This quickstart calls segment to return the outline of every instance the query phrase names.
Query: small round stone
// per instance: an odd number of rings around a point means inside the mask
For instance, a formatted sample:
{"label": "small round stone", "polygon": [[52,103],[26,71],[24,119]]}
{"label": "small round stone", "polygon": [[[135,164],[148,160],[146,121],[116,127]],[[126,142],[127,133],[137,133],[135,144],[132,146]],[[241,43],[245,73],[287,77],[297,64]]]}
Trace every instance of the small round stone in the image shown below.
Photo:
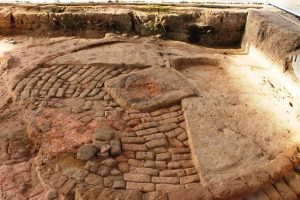
{"label": "small round stone", "polygon": [[108,176],[110,171],[109,172],[109,168],[106,166],[101,166],[98,171],[97,174],[98,174],[105,177],[106,176]]}
{"label": "small round stone", "polygon": [[104,160],[100,163],[103,165],[105,165],[111,167],[115,166],[117,163],[117,161],[113,160],[115,159],[109,158]]}
{"label": "small round stone", "polygon": [[112,169],[110,173],[112,175],[120,175],[122,173],[120,171],[116,169]]}
{"label": "small round stone", "polygon": [[94,155],[95,155],[97,151],[95,147],[91,144],[86,144],[82,146],[78,149],[77,154],[77,159],[84,161],[87,161],[94,157]]}
{"label": "small round stone", "polygon": [[118,168],[121,172],[125,173],[123,172],[128,172],[129,171],[129,167],[128,163],[124,162],[120,162],[118,165]]}

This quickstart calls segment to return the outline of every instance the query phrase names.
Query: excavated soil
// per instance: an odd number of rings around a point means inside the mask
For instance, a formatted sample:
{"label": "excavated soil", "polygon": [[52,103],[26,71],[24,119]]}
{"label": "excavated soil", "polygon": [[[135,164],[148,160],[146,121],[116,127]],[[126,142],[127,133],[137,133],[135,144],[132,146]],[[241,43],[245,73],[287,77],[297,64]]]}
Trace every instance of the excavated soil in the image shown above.
{"label": "excavated soil", "polygon": [[240,49],[216,49],[197,46],[181,42],[162,40],[155,37],[147,37],[141,38],[108,34],[103,39],[83,39],[71,37],[43,38],[19,36],[9,38],[1,37],[0,62],[1,66],[0,93],[1,98],[0,133],[0,194],[2,199],[146,199],[150,200],[197,199],[225,199],[236,198],[259,199],[296,199],[300,192],[300,168],[298,164],[299,129],[300,127],[298,102],[281,79],[260,63]]}

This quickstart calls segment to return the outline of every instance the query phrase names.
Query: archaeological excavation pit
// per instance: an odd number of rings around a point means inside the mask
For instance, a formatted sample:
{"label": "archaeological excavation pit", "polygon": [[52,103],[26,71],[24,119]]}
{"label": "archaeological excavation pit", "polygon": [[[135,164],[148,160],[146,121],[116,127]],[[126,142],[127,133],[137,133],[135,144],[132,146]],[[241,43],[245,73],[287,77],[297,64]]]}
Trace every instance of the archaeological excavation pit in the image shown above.
{"label": "archaeological excavation pit", "polygon": [[300,198],[300,124],[299,101],[300,96],[299,67],[300,26],[298,18],[272,7],[266,9],[259,5],[229,7],[214,5],[206,7],[195,6],[107,5],[0,5],[0,68],[1,72],[0,87],[0,199],[90,199],[163,200],[264,199],[268,200],[279,199],[295,200]]}

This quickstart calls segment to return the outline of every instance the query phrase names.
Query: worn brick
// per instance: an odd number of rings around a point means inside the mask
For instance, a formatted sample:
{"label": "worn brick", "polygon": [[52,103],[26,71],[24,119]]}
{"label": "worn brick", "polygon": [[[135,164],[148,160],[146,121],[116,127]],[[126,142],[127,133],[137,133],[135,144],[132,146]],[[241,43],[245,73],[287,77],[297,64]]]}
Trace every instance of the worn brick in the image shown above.
{"label": "worn brick", "polygon": [[101,165],[105,165],[111,167],[112,167],[116,166],[117,162],[117,161],[111,158],[107,158],[109,159],[104,159],[106,160],[101,161]]}
{"label": "worn brick", "polygon": [[146,160],[144,163],[144,167],[149,168],[155,168],[156,166],[155,167],[155,162],[152,160]]}
{"label": "worn brick", "polygon": [[163,114],[166,113],[171,112],[166,108],[162,109],[161,109],[151,112],[150,115],[153,116],[158,116]]}
{"label": "worn brick", "polygon": [[138,131],[135,132],[137,136],[144,136],[152,134],[159,132],[157,129],[158,128],[151,128],[147,129]]}
{"label": "worn brick", "polygon": [[151,183],[141,183],[131,182],[127,182],[126,187],[127,190],[139,190],[143,192],[151,192],[155,190],[155,184]]}
{"label": "worn brick", "polygon": [[191,175],[196,174],[198,173],[195,167],[191,167],[193,168],[188,168],[184,169],[184,170],[187,175]]}
{"label": "worn brick", "polygon": [[187,133],[183,133],[181,134],[176,138],[182,142],[188,139],[187,135],[185,134]]}
{"label": "worn brick", "polygon": [[123,151],[123,154],[122,155],[127,158],[130,159],[135,159],[135,152],[133,151]]}
{"label": "worn brick", "polygon": [[132,119],[137,119],[135,118],[139,119],[144,117],[148,117],[151,115],[148,113],[131,113],[133,114],[129,114],[129,117]]}
{"label": "worn brick", "polygon": [[115,160],[119,162],[127,162],[128,160],[128,158],[123,155],[122,155],[115,157]]}
{"label": "worn brick", "polygon": [[151,182],[153,183],[157,183],[172,184],[178,184],[179,182],[179,178],[177,177],[156,177],[154,175],[151,179]]}
{"label": "worn brick", "polygon": [[172,148],[173,147],[179,148],[184,147],[184,144],[177,139],[175,138],[170,138],[172,139],[168,139],[168,142]]}
{"label": "worn brick", "polygon": [[159,172],[157,169],[149,168],[140,167],[136,167],[131,169],[130,168],[130,173],[139,174],[144,174],[154,176],[158,176]]}
{"label": "worn brick", "polygon": [[186,174],[184,170],[182,169],[176,169],[172,170],[164,170],[159,173],[159,176],[166,177],[179,177],[186,176]]}
{"label": "worn brick", "polygon": [[134,127],[141,123],[141,119],[132,119],[128,121],[127,124],[129,127]]}
{"label": "worn brick", "polygon": [[142,123],[143,122],[147,122],[160,121],[161,119],[161,117],[159,116],[155,116],[157,117],[147,117],[141,118]]}
{"label": "worn brick", "polygon": [[103,179],[102,177],[92,173],[89,173],[85,178],[85,183],[92,185],[102,185],[103,183]]}
{"label": "worn brick", "polygon": [[149,141],[157,139],[165,139],[166,138],[165,134],[161,133],[155,133],[157,134],[153,134],[145,136],[144,137],[145,141]]}
{"label": "worn brick", "polygon": [[181,168],[181,166],[179,162],[169,162],[167,166],[169,169],[177,169]]}
{"label": "worn brick", "polygon": [[146,140],[142,137],[122,137],[121,139],[122,143],[127,144],[143,144],[145,141]]}
{"label": "worn brick", "polygon": [[165,161],[170,160],[171,156],[169,152],[165,152],[165,153],[156,154],[156,160],[160,161],[167,160]]}
{"label": "worn brick", "polygon": [[144,161],[142,160],[130,159],[129,158],[128,163],[130,166],[139,167],[143,167],[144,165]]}
{"label": "worn brick", "polygon": [[175,123],[171,123],[173,124],[165,124],[158,127],[157,128],[158,131],[161,132],[165,132],[170,131],[176,128],[178,128],[178,125]]}
{"label": "worn brick", "polygon": [[179,105],[175,105],[171,107],[168,109],[172,112],[178,111],[181,110],[181,106]]}
{"label": "worn brick", "polygon": [[167,112],[169,113],[165,113],[159,116],[163,119],[166,119],[174,117],[178,117],[176,116],[181,115],[176,112]]}
{"label": "worn brick", "polygon": [[176,128],[176,129],[166,132],[165,133],[168,138],[174,138],[185,132],[183,128]]}
{"label": "worn brick", "polygon": [[190,145],[189,141],[187,140],[186,140],[182,143],[187,147],[191,146]]}
{"label": "worn brick", "polygon": [[109,167],[107,166],[100,166],[97,173],[98,174],[104,177],[109,175],[110,171]]}
{"label": "worn brick", "polygon": [[160,124],[158,122],[154,121],[152,122],[148,122],[142,123],[134,127],[133,130],[135,131],[147,129],[159,126]]}
{"label": "worn brick", "polygon": [[168,200],[168,194],[166,192],[162,191],[156,191],[147,193],[148,195],[148,200]]}
{"label": "worn brick", "polygon": [[185,160],[183,161],[178,161],[180,164],[182,168],[187,168],[194,167],[194,165],[192,161],[193,160]]}
{"label": "worn brick", "polygon": [[172,154],[172,160],[175,161],[190,160],[191,158],[191,154]]}
{"label": "worn brick", "polygon": [[151,179],[149,175],[145,174],[139,174],[129,173],[125,173],[124,176],[124,180],[127,181],[137,182],[144,183],[150,182]]}
{"label": "worn brick", "polygon": [[129,166],[127,162],[119,162],[117,167],[120,171],[124,173],[124,172],[128,172],[129,170]]}
{"label": "worn brick", "polygon": [[160,190],[167,191],[178,190],[182,190],[184,189],[184,185],[180,185],[166,184],[156,184],[155,187],[157,191],[162,191]]}
{"label": "worn brick", "polygon": [[182,177],[180,177],[180,184],[185,184],[189,183],[198,182],[200,181],[199,175],[197,174],[195,175],[188,176]]}
{"label": "worn brick", "polygon": [[147,148],[145,144],[122,144],[122,149],[126,151],[147,151]]}
{"label": "worn brick", "polygon": [[124,197],[125,199],[123,200],[142,200],[143,198],[143,193],[140,191],[136,189],[131,189],[123,191],[125,192]]}
{"label": "worn brick", "polygon": [[171,154],[183,154],[190,153],[190,149],[188,148],[171,148],[169,149],[168,149]]}
{"label": "worn brick", "polygon": [[[193,188],[182,189],[178,188],[174,190],[168,191],[168,196],[169,200],[179,200],[178,197],[180,197],[184,196],[186,198],[184,199],[195,200],[213,200],[218,198],[214,198],[214,197],[208,188],[203,186],[198,185],[198,187],[197,188],[193,187]],[[243,198],[233,198],[236,199],[245,199]],[[221,199],[230,199],[225,197]],[[225,195],[228,194],[227,192]]]}
{"label": "worn brick", "polygon": [[114,181],[112,188],[115,189],[125,189],[126,187],[126,183],[123,181]]}
{"label": "worn brick", "polygon": [[160,170],[165,170],[167,168],[167,164],[166,161],[155,161],[156,168]]}
{"label": "worn brick", "polygon": [[171,118],[165,119],[158,122],[162,125],[164,124],[179,123],[180,121],[181,120],[177,117],[173,117]]}
{"label": "worn brick", "polygon": [[116,169],[112,169],[110,172],[110,174],[116,176],[117,175],[121,175],[122,174],[120,170]]}
{"label": "worn brick", "polygon": [[167,140],[165,139],[156,139],[158,140],[153,140],[145,143],[147,147],[151,149],[154,148],[163,146],[167,146],[168,144]]}
{"label": "worn brick", "polygon": [[168,152],[167,148],[165,147],[158,147],[151,150],[154,151],[157,155],[159,153],[163,153]]}
{"label": "worn brick", "polygon": [[154,153],[150,152],[137,152],[136,155],[136,159],[141,160],[154,160]]}
{"label": "worn brick", "polygon": [[104,182],[103,180],[103,185],[106,187],[112,187],[115,181],[123,181],[123,177],[121,176],[107,176],[109,177],[105,177],[103,178]]}
{"label": "worn brick", "polygon": [[100,163],[95,162],[91,161],[87,161],[84,167],[84,169],[89,171],[93,173],[97,173],[97,172],[99,168]]}

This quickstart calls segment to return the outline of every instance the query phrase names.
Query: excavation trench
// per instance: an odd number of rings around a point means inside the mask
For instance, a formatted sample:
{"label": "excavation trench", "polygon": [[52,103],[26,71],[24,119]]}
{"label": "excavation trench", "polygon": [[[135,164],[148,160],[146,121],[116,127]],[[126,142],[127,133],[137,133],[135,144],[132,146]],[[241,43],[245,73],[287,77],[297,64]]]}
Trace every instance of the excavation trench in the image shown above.
{"label": "excavation trench", "polygon": [[[2,199],[53,199],[57,198],[78,199],[178,199],[185,195],[187,199],[271,198],[277,195],[287,199],[296,199],[299,194],[299,143],[300,138],[299,103],[299,82],[294,74],[298,70],[297,59],[300,33],[298,24],[273,12],[261,9],[251,10],[247,8],[203,8],[199,7],[135,6],[106,7],[98,5],[93,7],[73,6],[0,6],[1,58],[1,70],[0,92],[2,109],[0,131],[4,138],[1,142],[0,173]],[[48,34],[52,36],[43,38],[37,35]],[[286,31],[286,25],[293,27]]]}

